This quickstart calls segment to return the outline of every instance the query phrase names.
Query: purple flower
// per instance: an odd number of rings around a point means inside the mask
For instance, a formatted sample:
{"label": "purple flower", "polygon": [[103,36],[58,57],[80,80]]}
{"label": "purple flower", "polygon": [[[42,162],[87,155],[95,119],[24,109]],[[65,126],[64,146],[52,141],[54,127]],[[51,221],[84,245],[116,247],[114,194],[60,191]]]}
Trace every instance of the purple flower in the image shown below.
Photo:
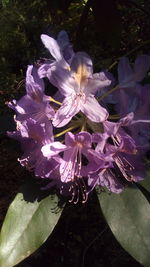
{"label": "purple flower", "polygon": [[53,156],[48,159],[44,157],[41,151],[41,148],[48,143],[48,144],[53,142],[54,138],[53,138],[51,122],[47,121],[46,123],[40,124],[34,120],[33,119],[29,119],[21,123],[19,121],[18,124],[18,130],[15,132],[9,132],[8,135],[9,136],[13,138],[18,140],[21,144],[23,155],[19,160],[22,166],[26,167],[29,171],[30,170],[34,171],[35,175],[43,178],[45,177],[49,178],[50,175],[59,165],[60,158],[56,155]]}
{"label": "purple flower", "polygon": [[55,113],[53,109],[50,105],[49,103],[50,99],[50,97],[45,95],[44,92],[44,85],[43,81],[39,77],[37,73],[37,69],[31,65],[29,65],[27,70],[26,77],[26,95],[22,97],[19,101],[14,100],[11,102],[9,102],[8,106],[16,111],[17,115],[17,120],[19,121],[23,121],[29,119],[27,118],[31,118],[41,123],[45,122],[45,121],[53,118]]}
{"label": "purple flower", "polygon": [[92,62],[88,55],[81,52],[76,53],[71,62],[70,70],[65,69],[60,66],[56,66],[51,69],[51,75],[49,78],[51,83],[55,85],[59,90],[61,94],[65,97],[63,101],[62,105],[56,113],[53,120],[53,125],[56,127],[61,127],[67,124],[71,119],[74,116],[80,111],[81,111],[91,120],[95,122],[101,122],[107,119],[108,113],[105,108],[102,107],[95,98],[94,95],[98,89],[103,88],[106,86],[110,85],[111,81],[107,79],[104,73],[101,75],[98,73],[93,74]]}
{"label": "purple flower", "polygon": [[119,83],[118,85],[118,89],[114,95],[114,97],[117,101],[118,102],[116,106],[117,111],[123,116],[130,112],[134,112],[138,105],[139,98],[140,96],[140,92],[142,91],[142,87],[140,83],[144,78],[150,66],[150,56],[144,55],[142,55],[137,57],[136,61],[135,61],[133,69],[130,66],[128,58],[125,57],[121,58],[121,59],[118,65],[118,79]]}
{"label": "purple flower", "polygon": [[149,149],[150,151],[150,108],[149,110],[150,102],[150,85],[144,85],[142,88],[138,101],[137,106],[134,111],[134,121],[128,127],[129,131],[130,129],[130,134],[131,134],[140,150],[143,151],[144,155]]}
{"label": "purple flower", "polygon": [[[75,135],[74,134],[70,132],[66,133],[65,140],[65,142],[66,148],[64,152],[63,161],[60,166],[60,173],[62,182],[66,183],[70,181],[74,181],[77,179],[79,179],[98,168],[98,164],[100,163],[99,155],[92,148],[92,136],[87,132],[83,131]],[[84,156],[84,161],[83,159]]]}
{"label": "purple flower", "polygon": [[128,182],[137,182],[144,179],[145,171],[145,167],[141,152],[138,148],[133,138],[123,129],[132,124],[133,118],[133,114],[129,114],[117,123],[113,123],[107,121],[103,123],[104,127],[104,134],[93,134],[93,142],[97,143],[95,150],[99,152],[104,154],[106,158],[105,159],[109,164],[104,168],[102,168],[94,173],[90,174],[88,182],[92,190],[96,185],[105,186],[111,191],[115,193],[120,193]]}
{"label": "purple flower", "polygon": [[49,51],[52,56],[55,60],[46,60],[44,64],[41,65],[38,71],[40,78],[47,77],[49,78],[51,74],[51,69],[52,67],[57,65],[58,64],[64,67],[65,68],[69,68],[69,64],[74,54],[71,44],[70,44],[68,36],[66,32],[65,31],[61,31],[58,35],[57,40],[47,35],[43,34],[41,35],[41,39],[44,45]]}
{"label": "purple flower", "polygon": [[71,44],[70,43],[67,32],[63,30],[61,31],[60,31],[57,37],[57,42],[59,45],[61,51],[65,60],[69,63],[74,55],[74,52]]}
{"label": "purple flower", "polygon": [[133,69],[131,67],[128,58],[124,57],[122,57],[118,65],[118,72],[119,88],[128,88],[135,87],[137,83],[142,81],[144,78],[150,66],[150,56],[144,55],[140,55],[142,56],[138,56],[135,62]]}
{"label": "purple flower", "polygon": [[65,136],[65,145],[58,142],[55,142],[51,144],[43,146],[42,151],[44,156],[48,158],[55,153],[60,153],[64,150],[63,159],[60,163],[60,178],[65,188],[65,184],[69,184],[72,196],[74,203],[79,200],[80,192],[84,203],[87,199],[88,191],[86,185],[87,181],[84,179],[88,174],[93,172],[98,169],[100,164],[104,166],[105,164],[103,157],[98,153],[92,149],[92,136],[87,132],[81,132],[75,135],[69,131]]}

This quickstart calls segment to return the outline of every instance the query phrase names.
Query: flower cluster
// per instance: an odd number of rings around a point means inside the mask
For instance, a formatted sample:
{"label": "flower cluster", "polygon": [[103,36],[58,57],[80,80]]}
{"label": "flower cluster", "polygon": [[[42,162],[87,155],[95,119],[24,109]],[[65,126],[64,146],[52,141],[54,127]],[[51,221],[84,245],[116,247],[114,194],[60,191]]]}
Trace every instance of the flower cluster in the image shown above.
{"label": "flower cluster", "polygon": [[[55,187],[59,189],[61,193],[69,196],[71,201],[76,203],[80,200],[86,202],[88,195],[96,186],[105,187],[112,192],[117,193],[121,193],[129,183],[137,182],[145,178],[145,161],[147,153],[150,149],[150,84],[142,84],[144,77],[150,66],[150,57],[146,55],[142,55],[137,58],[132,69],[127,58],[125,57],[121,59],[118,65],[118,79],[115,79],[112,74],[106,71],[102,71],[98,73],[93,73],[93,66],[91,58],[84,52],[74,52],[67,35],[66,31],[61,31],[58,36],[57,40],[43,34],[41,40],[50,53],[53,58],[37,64],[28,66],[26,74],[26,95],[22,97],[19,101],[13,100],[8,104],[16,113],[15,119],[17,127],[15,132],[9,132],[8,135],[20,141],[23,152],[19,162],[28,169],[34,171],[35,176],[49,179],[48,187]],[[58,90],[53,97],[50,91],[48,96],[45,93],[43,77],[46,78],[52,86],[55,86]]]}

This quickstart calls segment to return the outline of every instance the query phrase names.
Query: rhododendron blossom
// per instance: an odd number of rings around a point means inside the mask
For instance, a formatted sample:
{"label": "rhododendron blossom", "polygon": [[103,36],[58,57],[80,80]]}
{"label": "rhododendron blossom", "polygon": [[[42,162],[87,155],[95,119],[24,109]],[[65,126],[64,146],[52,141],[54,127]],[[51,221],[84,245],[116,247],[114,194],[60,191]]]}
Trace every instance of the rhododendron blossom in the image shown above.
{"label": "rhododendron blossom", "polygon": [[[118,79],[106,70],[97,73],[93,73],[93,63],[90,57],[84,52],[74,52],[66,31],[61,31],[56,39],[45,34],[41,35],[41,40],[50,53],[53,59],[47,59],[40,61],[38,66],[28,66],[26,74],[26,94],[19,100],[10,101],[8,105],[15,111],[16,131],[7,133],[10,137],[14,138],[20,142],[22,148],[23,154],[19,161],[21,165],[34,172],[35,176],[43,178],[48,178],[49,182],[47,186],[42,188],[49,188],[54,187],[62,194],[68,197],[73,203],[82,202],[86,202],[91,191],[97,186],[101,188],[104,187],[114,193],[119,194],[128,186],[133,183],[141,181],[145,178],[145,167],[147,160],[147,155],[150,149],[150,89],[150,84],[141,84],[150,66],[150,57],[146,55],[138,56],[132,69],[127,58],[123,57],[120,61],[118,67]],[[50,89],[46,91],[48,95],[44,93],[44,77],[47,78],[51,89],[54,85],[56,89],[54,93]]]}
{"label": "rhododendron blossom", "polygon": [[26,120],[26,119],[30,118],[34,119],[39,122],[44,122],[49,119],[52,119],[55,113],[53,109],[50,105],[49,103],[50,99],[50,97],[45,95],[44,92],[44,83],[42,79],[40,79],[37,73],[37,68],[31,65],[27,67],[26,80],[26,95],[22,97],[19,101],[14,100],[8,103],[9,107],[15,110],[17,114],[17,120],[22,121]]}

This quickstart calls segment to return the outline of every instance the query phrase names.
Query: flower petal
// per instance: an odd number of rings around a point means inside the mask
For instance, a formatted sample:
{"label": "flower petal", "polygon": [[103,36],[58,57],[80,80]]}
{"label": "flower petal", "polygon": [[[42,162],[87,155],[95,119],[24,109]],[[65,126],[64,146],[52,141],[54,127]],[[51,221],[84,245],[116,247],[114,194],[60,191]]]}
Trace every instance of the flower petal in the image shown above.
{"label": "flower petal", "polygon": [[130,85],[130,87],[134,86],[134,74],[129,62],[128,58],[124,57],[123,56],[120,60],[120,61],[118,65],[118,73],[119,87],[121,88],[125,87],[129,87]]}
{"label": "flower petal", "polygon": [[49,144],[44,145],[41,149],[41,150],[43,154],[43,156],[48,158],[52,157],[65,150],[66,149],[66,145],[63,144],[58,141],[54,142],[53,142]]}
{"label": "flower petal", "polygon": [[67,62],[70,62],[73,56],[74,56],[74,52],[71,44],[70,43],[68,36],[69,35],[65,32],[67,31],[61,30],[63,31],[60,31],[57,37],[57,41],[61,49],[63,56]]}
{"label": "flower petal", "polygon": [[84,72],[80,73],[85,76],[86,76],[86,78],[92,77],[91,76],[93,73],[93,65],[92,61],[88,55],[89,54],[87,54],[83,52],[77,52],[72,59],[71,64],[71,70],[76,73],[78,73],[80,66],[84,67],[81,69],[85,72],[83,73]]}
{"label": "flower petal", "polygon": [[138,56],[135,62],[134,68],[135,74],[135,81],[139,82],[143,80],[145,76],[146,73],[150,67],[150,56],[145,55],[141,55],[139,56]]}
{"label": "flower petal", "polygon": [[60,49],[60,48],[57,42],[54,38],[47,36],[49,35],[42,34],[41,37],[41,39],[46,48],[47,48],[52,56],[58,61],[62,59],[62,55]]}
{"label": "flower petal", "polygon": [[26,76],[26,89],[27,95],[28,95],[34,100],[38,102],[40,102],[42,100],[44,91],[44,84],[42,79],[40,79],[39,75],[38,77],[37,69],[31,65],[29,65],[27,69]]}
{"label": "flower petal", "polygon": [[63,95],[66,96],[70,95],[71,93],[75,91],[76,86],[77,86],[75,81],[71,74],[72,73],[68,70],[58,66],[53,66],[51,69],[51,73],[49,77],[48,77],[51,83],[58,88]]}
{"label": "flower petal", "polygon": [[65,46],[66,46],[70,44],[68,35],[66,31],[62,30],[63,31],[60,31],[57,37],[57,41],[59,44],[62,50]]}
{"label": "flower petal", "polygon": [[89,78],[88,81],[87,85],[85,89],[85,92],[86,94],[89,93],[95,94],[98,89],[104,88],[110,85],[111,84],[111,80],[108,79],[104,72],[99,72],[101,73],[97,73],[93,74],[92,78]]}
{"label": "flower petal", "polygon": [[86,99],[86,102],[81,105],[81,110],[91,121],[98,122],[102,122],[106,120],[108,116],[108,113],[106,109],[101,106],[100,105],[93,95],[89,95]]}
{"label": "flower petal", "polygon": [[64,153],[63,160],[61,164],[60,165],[60,171],[61,181],[65,183],[69,182],[74,180],[75,176],[76,168],[75,160],[77,151],[75,148],[73,148],[66,150]]}
{"label": "flower petal", "polygon": [[62,127],[68,123],[74,115],[75,116],[80,110],[80,102],[77,103],[77,102],[74,98],[70,96],[70,97],[65,98],[61,106],[56,113],[53,120],[53,125],[56,127]]}
{"label": "flower petal", "polygon": [[38,74],[40,78],[49,77],[51,73],[51,66],[53,65],[53,61],[49,64],[45,64],[45,63],[40,66],[38,70]]}

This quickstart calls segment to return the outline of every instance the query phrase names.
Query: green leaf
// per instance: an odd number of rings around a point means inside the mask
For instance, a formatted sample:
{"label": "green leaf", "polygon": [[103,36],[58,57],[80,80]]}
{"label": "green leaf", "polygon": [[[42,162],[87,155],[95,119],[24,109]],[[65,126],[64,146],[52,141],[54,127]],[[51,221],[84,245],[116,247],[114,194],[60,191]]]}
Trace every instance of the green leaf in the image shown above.
{"label": "green leaf", "polygon": [[2,0],[2,6],[5,7],[9,4],[10,0]]}
{"label": "green leaf", "polygon": [[147,191],[148,192],[150,193],[150,170],[148,170],[147,173],[146,177],[142,182],[141,180],[140,185],[142,185]]}
{"label": "green leaf", "polygon": [[9,207],[6,217],[3,224],[0,236],[0,267],[10,267],[15,265],[26,258],[42,245],[46,240],[53,230],[59,219],[61,212],[56,212],[56,208],[58,203],[58,199],[56,195],[50,195],[44,198],[42,198],[39,202],[36,198],[36,191],[31,192],[33,187],[25,186],[23,189],[23,193],[18,193],[16,197]]}
{"label": "green leaf", "polygon": [[98,196],[103,213],[109,226],[116,238],[125,250],[129,253],[138,261],[145,266],[150,266],[150,205],[141,191],[136,187],[130,187],[132,188],[127,188],[124,192],[118,195],[116,194],[109,194],[105,192],[100,193]]}

